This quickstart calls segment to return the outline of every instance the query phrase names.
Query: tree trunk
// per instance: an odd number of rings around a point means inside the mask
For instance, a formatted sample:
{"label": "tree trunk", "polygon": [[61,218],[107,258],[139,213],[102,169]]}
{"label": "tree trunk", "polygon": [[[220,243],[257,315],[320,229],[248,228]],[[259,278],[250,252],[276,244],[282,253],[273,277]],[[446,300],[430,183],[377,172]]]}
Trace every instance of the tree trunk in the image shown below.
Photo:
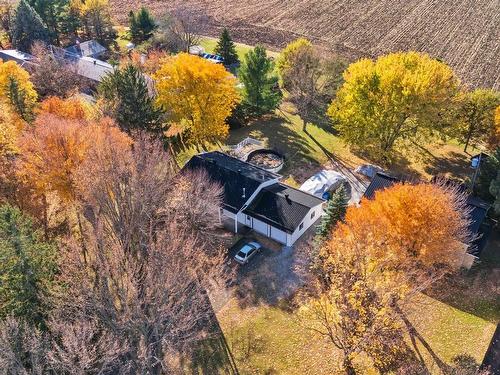
{"label": "tree trunk", "polygon": [[346,370],[346,375],[356,375],[356,371],[348,355],[346,355],[344,356],[343,365],[345,372]]}
{"label": "tree trunk", "polygon": [[75,206],[74,206],[76,214],[78,227],[80,234],[81,245],[83,258],[84,259],[84,263],[87,264],[87,250],[84,239],[84,232],[82,223],[80,213],[77,207]]}
{"label": "tree trunk", "polygon": [[468,145],[469,147],[470,140],[472,136],[473,128],[472,124],[469,128],[466,139],[464,149],[465,154],[467,151]]}

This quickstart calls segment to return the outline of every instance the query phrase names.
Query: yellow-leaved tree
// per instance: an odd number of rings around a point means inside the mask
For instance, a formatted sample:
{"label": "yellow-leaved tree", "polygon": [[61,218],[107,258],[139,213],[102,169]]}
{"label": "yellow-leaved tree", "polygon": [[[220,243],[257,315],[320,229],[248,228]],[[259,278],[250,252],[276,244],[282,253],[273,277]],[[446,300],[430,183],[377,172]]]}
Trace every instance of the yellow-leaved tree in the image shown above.
{"label": "yellow-leaved tree", "polygon": [[427,139],[450,124],[447,114],[455,103],[459,82],[450,67],[424,53],[412,52],[398,52],[379,57],[378,60],[362,59],[350,65],[344,73],[344,82],[328,110],[328,115],[332,118],[335,127],[347,143],[370,151],[376,156],[387,156],[397,144],[405,140],[414,141],[420,137]]}
{"label": "yellow-leaved tree", "polygon": [[28,121],[32,119],[32,112],[37,99],[37,94],[31,81],[29,73],[15,62],[11,61],[3,62],[0,59],[0,100],[10,105],[12,109],[18,113],[24,120]]}
{"label": "yellow-leaved tree", "polygon": [[4,196],[6,192],[2,192],[3,188],[6,188],[12,180],[12,173],[14,169],[14,160],[19,150],[18,147],[18,140],[25,126],[25,122],[11,109],[9,105],[2,101],[0,101],[0,186],[0,199]]}
{"label": "yellow-leaved tree", "polygon": [[500,105],[495,109],[494,116],[494,127],[488,140],[488,148],[492,150],[500,146]]}
{"label": "yellow-leaved tree", "polygon": [[171,126],[177,128],[182,135],[183,139],[199,148],[200,146],[205,148],[207,144],[225,139],[228,134],[229,127],[226,121],[240,100],[240,96],[237,90],[235,77],[221,65],[214,64],[202,58],[184,53],[164,59],[160,69],[153,75],[156,81],[157,97],[157,104],[165,110],[169,119]]}

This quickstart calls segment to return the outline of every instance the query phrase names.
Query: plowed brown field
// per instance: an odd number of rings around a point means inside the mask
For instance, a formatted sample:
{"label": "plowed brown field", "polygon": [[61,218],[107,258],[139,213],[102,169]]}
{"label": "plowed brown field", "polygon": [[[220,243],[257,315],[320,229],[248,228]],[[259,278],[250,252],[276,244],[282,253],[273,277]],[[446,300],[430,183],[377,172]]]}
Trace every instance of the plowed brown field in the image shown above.
{"label": "plowed brown field", "polygon": [[306,36],[319,45],[348,57],[375,56],[392,51],[413,49],[427,52],[451,65],[467,85],[493,87],[500,90],[500,0],[246,0],[242,1],[220,0],[111,0],[116,18],[124,22],[129,10],[138,8],[140,4],[146,5],[156,14],[160,14],[179,5],[190,8],[197,14],[209,16],[206,34],[215,36],[222,25],[229,27],[237,40],[249,44],[262,43],[279,48],[298,36]]}

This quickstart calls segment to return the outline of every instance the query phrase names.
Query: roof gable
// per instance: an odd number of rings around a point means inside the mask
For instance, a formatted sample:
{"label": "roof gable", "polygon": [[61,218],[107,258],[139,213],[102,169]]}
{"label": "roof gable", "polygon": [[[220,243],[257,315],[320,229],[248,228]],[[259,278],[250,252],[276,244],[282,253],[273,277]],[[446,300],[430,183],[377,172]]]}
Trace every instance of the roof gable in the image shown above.
{"label": "roof gable", "polygon": [[280,183],[276,183],[261,190],[256,197],[243,212],[288,233],[293,233],[304,220],[311,209],[323,203],[323,200],[305,192]]}
{"label": "roof gable", "polygon": [[369,185],[364,194],[364,197],[368,199],[373,199],[377,190],[382,190],[391,187],[395,184],[402,181],[396,178],[380,172],[377,172],[375,176],[372,179]]}
{"label": "roof gable", "polygon": [[185,166],[184,169],[196,170],[201,169],[207,173],[211,180],[222,185],[224,189],[223,204],[225,208],[232,212],[238,212],[251,196],[259,187],[263,183],[278,179],[280,176],[242,161],[217,151],[197,155],[192,157]]}

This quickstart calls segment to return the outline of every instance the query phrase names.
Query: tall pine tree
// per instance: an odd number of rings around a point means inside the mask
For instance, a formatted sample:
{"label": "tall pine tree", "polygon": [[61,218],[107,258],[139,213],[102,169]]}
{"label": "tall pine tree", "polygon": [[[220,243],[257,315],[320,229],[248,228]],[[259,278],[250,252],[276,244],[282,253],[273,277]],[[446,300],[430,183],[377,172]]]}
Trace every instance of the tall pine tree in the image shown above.
{"label": "tall pine tree", "polygon": [[233,41],[227,28],[224,28],[218,42],[214,52],[218,55],[222,56],[224,59],[224,66],[228,66],[239,63],[239,59],[237,54],[235,45]]}
{"label": "tall pine tree", "polygon": [[160,133],[162,129],[162,112],[155,108],[153,99],[149,92],[145,76],[138,68],[132,65],[128,65],[125,67],[117,70],[105,77],[98,88],[99,93],[104,110],[113,118],[117,121],[121,129],[129,133],[134,130],[140,129],[156,133]]}
{"label": "tall pine tree", "polygon": [[61,33],[64,31],[64,23],[66,14],[69,4],[69,0],[27,0],[28,2],[39,15],[47,27],[51,41],[60,44]]}
{"label": "tall pine tree", "polygon": [[35,103],[30,99],[26,91],[19,84],[16,78],[10,76],[8,84],[8,91],[7,95],[10,102],[12,106],[19,115],[23,120],[29,123],[34,120],[34,107]]}
{"label": "tall pine tree", "polygon": [[272,111],[278,107],[282,98],[282,93],[279,87],[277,75],[273,73],[274,69],[274,65],[271,59],[267,57],[265,48],[261,46],[256,46],[253,50],[248,52],[239,70],[239,80],[244,84],[243,101],[245,111],[251,115],[255,115],[259,116]]}
{"label": "tall pine tree", "polygon": [[49,42],[49,32],[44,22],[35,10],[28,4],[26,0],[20,0],[20,1],[16,10],[12,34],[12,41],[13,47],[24,52],[29,52],[34,42],[38,40],[45,42]]}
{"label": "tall pine tree", "polygon": [[325,211],[325,215],[323,216],[320,224],[317,228],[317,240],[321,242],[329,238],[335,226],[338,222],[344,218],[348,205],[348,201],[345,189],[343,185],[334,192],[331,198],[328,202]]}
{"label": "tall pine tree", "polygon": [[139,43],[148,40],[152,35],[157,26],[153,18],[149,12],[145,7],[142,7],[136,14],[132,10],[129,14],[129,33],[131,38],[133,42]]}

